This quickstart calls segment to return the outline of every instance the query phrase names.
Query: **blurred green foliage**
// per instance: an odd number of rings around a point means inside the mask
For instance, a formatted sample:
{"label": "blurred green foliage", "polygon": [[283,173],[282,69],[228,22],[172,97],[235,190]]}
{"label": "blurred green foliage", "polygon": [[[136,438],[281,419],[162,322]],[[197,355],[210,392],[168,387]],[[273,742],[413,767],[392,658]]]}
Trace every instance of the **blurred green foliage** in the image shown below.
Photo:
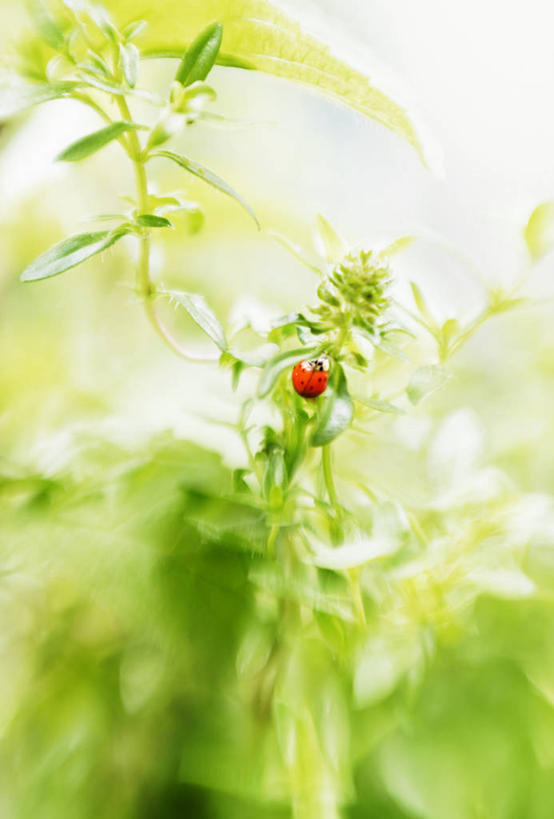
{"label": "blurred green foliage", "polygon": [[[19,284],[17,274],[66,229],[65,210],[84,198],[101,204],[119,179],[116,161],[78,178],[83,186],[75,198],[63,179],[50,181],[14,202],[0,232],[2,268],[0,282],[0,610],[2,614],[0,701],[0,815],[13,819],[198,817],[208,819],[359,819],[373,815],[382,819],[549,819],[554,811],[554,505],[552,356],[554,341],[550,306],[504,313],[489,292],[474,314],[471,338],[455,318],[438,321],[420,289],[412,287],[414,309],[441,361],[431,365],[425,342],[409,343],[410,363],[378,349],[349,376],[356,397],[354,423],[333,446],[334,479],[341,510],[326,501],[317,455],[294,430],[275,430],[275,409],[291,408],[305,426],[310,415],[280,374],[272,404],[260,402],[257,429],[265,429],[254,467],[263,467],[262,493],[254,493],[241,424],[241,403],[256,394],[256,380],[246,371],[235,394],[227,372],[174,361],[145,325],[133,288],[128,240],[79,270],[32,289]],[[286,259],[264,236],[241,246],[242,217],[214,198],[206,229],[191,236],[186,218],[164,242],[163,270],[179,284],[207,294],[228,330],[241,286],[253,282],[277,315],[313,302],[317,286],[301,265]],[[287,500],[282,474],[306,457],[307,471]],[[327,258],[346,251],[328,223],[318,221]],[[171,316],[176,331],[198,345],[202,335],[187,316]],[[290,322],[273,328],[268,338],[292,343]],[[237,321],[236,339],[255,335],[251,324]],[[18,144],[18,131],[10,124],[3,150]],[[297,214],[288,213],[279,229],[292,226]],[[482,328],[483,311],[498,315]],[[462,352],[444,368],[455,347]]]}

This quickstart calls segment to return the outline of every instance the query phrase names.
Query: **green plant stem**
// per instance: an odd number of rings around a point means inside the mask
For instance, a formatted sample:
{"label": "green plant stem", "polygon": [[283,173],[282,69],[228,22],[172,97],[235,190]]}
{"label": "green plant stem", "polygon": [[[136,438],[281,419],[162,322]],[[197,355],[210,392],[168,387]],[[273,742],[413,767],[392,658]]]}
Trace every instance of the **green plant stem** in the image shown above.
{"label": "green plant stem", "polygon": [[[147,318],[155,331],[170,348],[183,359],[189,361],[203,360],[189,354],[182,348],[158,317],[153,300],[156,293],[150,277],[150,234],[148,230],[144,229],[140,238],[140,245],[136,284],[138,293],[142,297]],[[133,164],[137,196],[137,204],[139,213],[147,213],[149,209],[148,200],[148,189],[146,171],[139,138],[135,131],[130,131],[127,138],[127,152]],[[122,118],[128,122],[133,122],[129,107],[124,97],[117,97],[116,101]]]}
{"label": "green plant stem", "polygon": [[325,485],[330,503],[335,509],[339,517],[340,515],[340,507],[336,491],[332,469],[331,456],[331,445],[329,444],[322,447],[322,466]]}

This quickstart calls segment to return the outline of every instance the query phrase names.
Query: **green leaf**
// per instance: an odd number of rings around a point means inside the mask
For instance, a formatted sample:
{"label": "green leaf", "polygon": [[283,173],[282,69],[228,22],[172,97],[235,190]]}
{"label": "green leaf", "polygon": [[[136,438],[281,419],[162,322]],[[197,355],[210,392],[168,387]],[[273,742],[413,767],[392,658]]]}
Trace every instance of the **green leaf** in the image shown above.
{"label": "green leaf", "polygon": [[145,20],[137,20],[132,22],[125,26],[122,32],[122,36],[125,42],[127,42],[135,38],[146,29],[148,24]]}
{"label": "green leaf", "polygon": [[211,24],[200,33],[188,49],[177,71],[175,78],[182,86],[187,86],[197,81],[202,81],[206,79],[216,60],[221,44],[223,33],[223,26],[217,22]]}
{"label": "green leaf", "polygon": [[127,131],[142,127],[128,122],[115,122],[78,140],[70,145],[55,158],[59,161],[76,161],[81,160],[93,154],[112,141],[118,138]]}
{"label": "green leaf", "polygon": [[380,258],[389,258],[404,250],[414,242],[416,237],[412,235],[407,235],[400,237],[387,246],[378,254]]}
{"label": "green leaf", "polygon": [[136,224],[142,227],[158,228],[173,227],[172,223],[165,217],[153,214],[140,214],[135,220]]}
{"label": "green leaf", "polygon": [[421,367],[414,371],[410,379],[406,392],[411,403],[415,405],[444,385],[448,378],[448,373],[441,367],[434,365],[429,365]]}
{"label": "green leaf", "polygon": [[153,153],[151,157],[164,157],[169,159],[177,164],[184,169],[220,191],[235,199],[249,214],[254,220],[259,229],[260,227],[259,222],[254,212],[243,198],[226,182],[212,171],[196,162],[185,157],[166,150]]}
{"label": "green leaf", "polygon": [[51,15],[42,0],[27,0],[27,5],[35,27],[39,36],[47,45],[56,50],[61,49],[64,44],[65,40],[63,31]]}
{"label": "green leaf", "polygon": [[317,214],[316,220],[317,222],[317,230],[323,246],[325,255],[327,260],[330,264],[334,264],[342,259],[346,253],[345,243],[331,225],[322,214]]}
{"label": "green leaf", "polygon": [[280,374],[285,370],[293,366],[300,360],[312,357],[319,351],[318,347],[313,346],[309,347],[299,348],[283,352],[268,361],[262,372],[258,388],[258,397],[262,398],[268,394],[274,386]]}
{"label": "green leaf", "polygon": [[323,398],[323,402],[310,441],[311,446],[323,446],[329,444],[349,426],[353,416],[353,403],[349,393],[346,377],[340,364],[335,363],[332,370],[328,386]]}
{"label": "green leaf", "polygon": [[389,402],[380,399],[364,398],[356,398],[360,403],[369,408],[376,410],[380,412],[399,415],[404,413],[403,409]]}
{"label": "green leaf", "polygon": [[448,349],[452,341],[460,334],[461,330],[460,324],[458,320],[454,318],[451,318],[444,322],[441,328],[441,342],[444,348]]}
{"label": "green leaf", "polygon": [[20,281],[24,282],[40,280],[54,276],[72,268],[108,248],[129,231],[127,230],[119,229],[112,232],[105,231],[81,234],[65,239],[52,247],[32,262],[20,275]]}
{"label": "green leaf", "polygon": [[134,88],[136,84],[138,75],[139,59],[139,52],[135,45],[131,43],[121,44],[119,46],[121,65],[125,79],[128,84],[131,88]]}
{"label": "green leaf", "polygon": [[61,82],[53,83],[43,82],[29,83],[15,77],[3,82],[0,86],[0,119],[5,120],[25,109],[35,105],[69,96],[73,90],[80,85],[76,82]]}
{"label": "green leaf", "polygon": [[528,250],[533,261],[536,261],[554,246],[554,201],[547,201],[537,206],[533,211],[524,230],[524,237]]}
{"label": "green leaf", "polygon": [[163,292],[175,300],[182,306],[197,325],[208,335],[221,351],[226,352],[228,348],[227,341],[222,326],[213,312],[201,295],[182,291],[168,290]]}
{"label": "green leaf", "polygon": [[431,313],[428,307],[422,292],[418,285],[411,280],[410,285],[415,303],[424,321],[432,328],[436,328],[436,322]]}
{"label": "green leaf", "polygon": [[[268,0],[213,0],[186,4],[186,14],[183,10],[183,0],[164,0],[163,15],[159,11],[157,0],[106,0],[121,22],[140,15],[149,20],[149,28],[142,39],[143,50],[178,54],[181,45],[190,42],[201,28],[216,19],[223,25],[225,33],[225,58],[232,58],[234,63],[309,85],[377,121],[407,141],[423,159],[422,147],[414,125],[405,109],[376,87],[365,72],[354,67],[349,61],[335,56],[323,42],[307,33],[296,20],[288,16]],[[295,7],[300,15],[303,4],[297,3]]]}

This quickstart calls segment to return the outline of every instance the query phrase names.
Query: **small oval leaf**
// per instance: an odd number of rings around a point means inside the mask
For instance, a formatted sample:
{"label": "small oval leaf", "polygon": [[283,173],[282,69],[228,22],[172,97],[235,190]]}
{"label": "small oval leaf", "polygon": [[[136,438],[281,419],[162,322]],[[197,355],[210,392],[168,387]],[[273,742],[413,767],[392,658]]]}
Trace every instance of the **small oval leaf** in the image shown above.
{"label": "small oval leaf", "polygon": [[142,227],[160,228],[169,227],[173,227],[172,223],[165,217],[153,214],[140,214],[135,221],[136,224]]}
{"label": "small oval leaf", "polygon": [[185,87],[195,82],[205,80],[213,66],[216,60],[221,44],[223,33],[223,26],[217,22],[210,25],[200,33],[187,50],[174,78]]}
{"label": "small oval leaf", "polygon": [[310,442],[312,446],[323,446],[329,444],[349,426],[353,416],[353,403],[349,393],[346,377],[340,364],[335,364],[331,372],[330,382],[323,399],[323,403],[312,434]]}
{"label": "small oval leaf", "polygon": [[302,359],[309,358],[317,353],[319,348],[315,347],[306,347],[291,350],[281,353],[269,360],[265,366],[261,376],[258,388],[258,396],[261,398],[268,394],[275,384],[280,374],[285,370],[293,366]]}
{"label": "small oval leaf", "polygon": [[207,168],[194,161],[173,152],[164,150],[152,154],[152,157],[164,157],[169,159],[199,178],[208,184],[236,200],[249,214],[254,220],[259,229],[260,224],[254,212],[245,200],[223,179]]}
{"label": "small oval leaf", "polygon": [[59,161],[77,161],[86,158],[99,150],[112,141],[118,138],[127,131],[141,127],[132,123],[124,122],[115,122],[74,142],[61,152],[56,158]]}
{"label": "small oval leaf", "polygon": [[554,202],[548,201],[537,206],[533,211],[524,230],[524,238],[531,258],[536,261],[554,246]]}
{"label": "small oval leaf", "polygon": [[222,327],[219,321],[204,299],[202,295],[181,291],[172,290],[170,291],[162,291],[179,303],[200,328],[211,338],[221,351],[226,352],[228,348],[227,341]]}
{"label": "small oval leaf", "polygon": [[55,245],[37,258],[24,270],[20,277],[20,281],[24,282],[40,280],[57,275],[77,265],[108,248],[129,231],[119,229],[113,232],[103,231],[91,233],[80,234],[64,240]]}

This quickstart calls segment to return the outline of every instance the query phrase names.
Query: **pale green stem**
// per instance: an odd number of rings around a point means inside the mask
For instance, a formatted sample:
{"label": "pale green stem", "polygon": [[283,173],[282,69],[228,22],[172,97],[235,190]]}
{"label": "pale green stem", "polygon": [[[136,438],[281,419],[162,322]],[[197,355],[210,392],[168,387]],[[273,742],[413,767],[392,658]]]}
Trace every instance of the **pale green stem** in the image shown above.
{"label": "pale green stem", "polygon": [[332,469],[331,456],[331,445],[329,444],[322,447],[322,466],[325,485],[330,503],[335,509],[338,515],[340,515],[340,507],[336,491]]}
{"label": "pale green stem", "polygon": [[[155,309],[153,299],[155,292],[150,276],[150,233],[144,229],[140,239],[139,260],[137,270],[137,291],[143,299],[146,315],[154,330],[173,351],[182,358],[188,361],[198,361],[196,357],[189,354],[183,349],[160,320]],[[137,195],[137,202],[139,213],[148,213],[148,192],[146,171],[139,139],[136,131],[129,131],[128,136],[128,153],[131,159],[134,171]],[[116,101],[122,117],[127,122],[133,122],[127,102],[124,97],[117,97]]]}

